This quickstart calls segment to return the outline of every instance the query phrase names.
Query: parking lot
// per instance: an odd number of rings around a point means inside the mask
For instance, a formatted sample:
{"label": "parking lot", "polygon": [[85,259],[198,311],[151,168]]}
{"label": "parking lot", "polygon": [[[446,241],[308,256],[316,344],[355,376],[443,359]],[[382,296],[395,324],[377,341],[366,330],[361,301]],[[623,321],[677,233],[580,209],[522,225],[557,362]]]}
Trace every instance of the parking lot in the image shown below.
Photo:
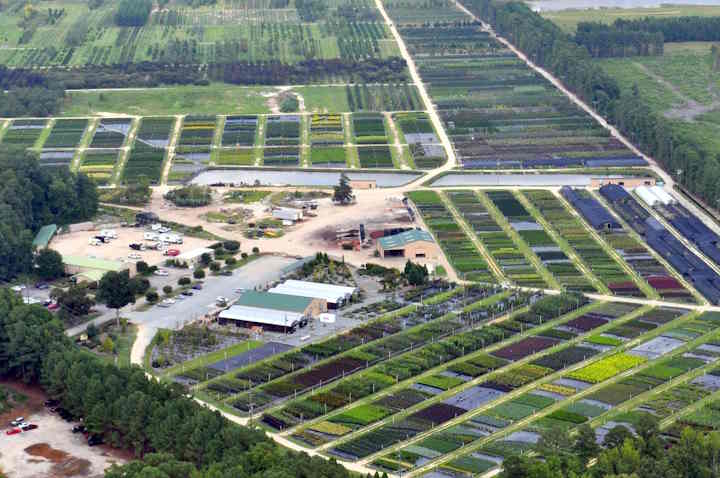
{"label": "parking lot", "polygon": [[[90,256],[107,260],[121,261],[132,265],[137,259],[129,259],[128,255],[136,252],[140,255],[141,259],[151,265],[162,264],[166,258],[160,251],[147,249],[141,252],[131,250],[129,246],[132,243],[142,243],[148,246],[155,243],[144,240],[145,228],[124,227],[115,229],[118,237],[109,242],[94,246],[88,244],[98,231],[82,231],[58,235],[52,241],[52,248],[56,250],[63,255]],[[213,242],[193,237],[183,236],[183,244],[169,246],[170,248],[177,249],[182,253],[202,247],[206,247]]]}

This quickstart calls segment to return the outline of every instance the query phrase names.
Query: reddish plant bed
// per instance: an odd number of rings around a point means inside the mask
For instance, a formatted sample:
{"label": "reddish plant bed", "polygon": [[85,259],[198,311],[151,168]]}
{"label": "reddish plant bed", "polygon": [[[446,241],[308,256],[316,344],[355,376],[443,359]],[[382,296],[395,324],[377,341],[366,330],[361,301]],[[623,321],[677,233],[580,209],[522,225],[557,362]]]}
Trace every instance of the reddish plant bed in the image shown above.
{"label": "reddish plant bed", "polygon": [[337,377],[342,376],[343,372],[346,374],[360,367],[366,365],[364,361],[348,358],[341,358],[308,371],[300,374],[295,377],[293,381],[306,387],[313,386]]}
{"label": "reddish plant bed", "polygon": [[432,422],[435,426],[448,421],[468,411],[459,407],[443,403],[438,403],[432,405],[413,414],[412,417]]}
{"label": "reddish plant bed", "polygon": [[682,285],[674,278],[667,276],[649,276],[646,280],[655,290],[661,290],[684,289]]}
{"label": "reddish plant bed", "polygon": [[492,355],[509,360],[514,361],[519,360],[535,353],[556,345],[559,341],[544,337],[528,337],[518,342],[500,349],[492,353]]}
{"label": "reddish plant bed", "polygon": [[607,320],[595,315],[591,314],[586,314],[570,321],[565,324],[568,327],[580,331],[585,332],[589,331],[606,324]]}

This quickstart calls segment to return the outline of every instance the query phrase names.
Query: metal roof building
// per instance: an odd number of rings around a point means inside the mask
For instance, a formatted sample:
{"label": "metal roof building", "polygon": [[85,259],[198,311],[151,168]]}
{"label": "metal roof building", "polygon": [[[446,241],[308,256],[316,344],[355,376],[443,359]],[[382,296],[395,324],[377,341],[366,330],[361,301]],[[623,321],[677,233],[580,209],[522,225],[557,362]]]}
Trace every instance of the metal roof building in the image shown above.
{"label": "metal roof building", "polygon": [[233,305],[233,306],[221,312],[218,317],[220,323],[225,324],[229,322],[233,322],[238,326],[250,328],[251,327],[257,326],[274,331],[285,332],[293,331],[305,316],[301,313],[262,308]]}
{"label": "metal roof building", "polygon": [[46,248],[54,235],[56,234],[58,227],[54,224],[49,224],[51,225],[46,225],[41,228],[36,235],[32,243],[33,246],[37,248]]}
{"label": "metal roof building", "polygon": [[436,258],[439,254],[439,250],[432,235],[426,231],[414,229],[400,233],[379,238],[377,242],[377,250],[381,257],[430,258]]}
{"label": "metal roof building", "polygon": [[121,262],[88,257],[64,255],[62,257],[66,273],[72,275],[92,271],[99,271],[103,273],[110,271],[120,271],[129,268]]}
{"label": "metal roof building", "polygon": [[259,292],[250,290],[242,294],[235,304],[241,306],[298,313],[303,314],[313,302],[313,298],[279,293]]}
{"label": "metal roof building", "polygon": [[355,287],[340,286],[336,285],[306,281],[294,280],[288,280],[283,283],[267,291],[274,294],[282,294],[320,299],[326,301],[329,308],[335,308],[343,305],[356,291]]}

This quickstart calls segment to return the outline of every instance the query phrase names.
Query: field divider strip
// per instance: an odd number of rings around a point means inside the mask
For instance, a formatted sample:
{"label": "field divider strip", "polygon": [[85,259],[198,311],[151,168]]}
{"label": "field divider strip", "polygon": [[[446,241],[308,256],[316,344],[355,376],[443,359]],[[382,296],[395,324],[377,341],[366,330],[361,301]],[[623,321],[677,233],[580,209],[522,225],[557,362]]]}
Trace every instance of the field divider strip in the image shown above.
{"label": "field divider strip", "polygon": [[[2,122],[0,125],[0,142],[1,144],[5,134],[9,129],[10,123],[11,125],[11,120],[1,120]],[[47,124],[46,127],[47,129]]]}
{"label": "field divider strip", "polygon": [[[371,402],[390,394],[424,378],[445,370],[450,366],[498,349],[505,347],[537,333],[567,322],[583,314],[601,306],[602,302],[594,302],[535,327],[531,328],[488,346],[472,352],[431,368],[417,375],[408,378],[375,394],[364,397],[345,406],[323,415],[312,420],[308,420],[283,432],[288,434],[299,429],[307,428],[313,424],[343,413],[351,408]],[[315,448],[321,450],[331,448],[389,422],[392,418],[392,414],[375,423],[369,424],[337,439]],[[473,386],[470,382],[481,380],[489,374],[486,374],[459,385],[397,413],[403,416],[426,406],[441,395],[450,396]],[[511,319],[516,315],[527,311],[529,307],[524,307],[511,313],[500,316],[493,320],[483,323],[480,327],[499,323]],[[505,367],[511,367],[514,363],[508,363]],[[504,367],[489,372],[493,373]]]}
{"label": "field divider strip", "polygon": [[135,140],[140,128],[142,119],[141,117],[134,117],[132,123],[126,139],[125,137],[125,142],[117,159],[113,172],[112,180],[110,182],[113,187],[117,187],[122,179],[124,170],[134,145]]}
{"label": "field divider strip", "polygon": [[72,148],[75,150],[74,156],[68,168],[72,171],[77,171],[79,167],[81,156],[82,158],[84,152],[90,145],[101,118],[97,117],[87,119],[88,123],[84,131],[80,141],[76,148]]}
{"label": "field divider strip", "polygon": [[540,224],[551,238],[574,263],[581,272],[599,292],[608,294],[611,293],[605,284],[593,273],[588,265],[582,260],[574,249],[548,221],[539,210],[525,194],[520,190],[514,190],[513,193],[516,198]]}
{"label": "field divider strip", "polygon": [[[48,137],[50,136],[51,132],[54,127],[57,120],[54,118],[50,118],[46,123],[41,133],[38,137],[36,141],[33,145],[31,149],[41,150]],[[2,129],[5,131],[9,131],[10,122],[7,122],[5,128]],[[0,141],[2,140],[3,132],[4,131],[0,131]]]}
{"label": "field divider strip", "polygon": [[608,203],[597,191],[588,190],[589,194],[593,196],[622,226],[625,232],[642,245],[649,253],[652,257],[665,267],[667,271],[685,287],[696,299],[701,304],[708,304],[707,300],[689,283],[661,256],[652,248],[646,242]]}
{"label": "field divider strip", "polygon": [[222,147],[222,141],[227,115],[217,115],[216,120],[216,126],[214,131],[210,149],[209,163],[207,164],[210,166],[216,166],[219,154],[219,151]]}
{"label": "field divider strip", "polygon": [[170,140],[166,148],[165,155],[165,159],[162,168],[162,174],[160,180],[160,185],[167,185],[168,177],[170,173],[180,135],[181,133],[185,115],[175,115],[175,120],[172,131],[170,136]]}
{"label": "field divider strip", "polygon": [[[685,352],[691,348],[702,343],[717,334],[717,330],[712,330],[689,342],[669,353],[638,365],[599,383],[594,384],[566,399],[561,400],[530,416],[518,421],[495,433],[474,441],[464,447],[449,454],[441,456],[402,476],[407,477],[413,477],[425,472],[434,467],[444,464],[461,455],[476,451],[489,442],[501,439],[525,427],[537,419],[542,418],[558,410],[576,402],[604,387],[610,385],[652,366],[663,360]],[[691,312],[615,348],[594,356],[590,360],[581,362],[542,379],[533,382],[521,388],[528,392],[549,381],[548,378],[558,374],[561,376],[602,359],[625,351],[641,342],[651,339],[660,335],[665,331],[673,328],[698,316],[699,312]],[[486,410],[484,405],[482,411]],[[474,412],[473,416],[479,414]]]}
{"label": "field divider strip", "polygon": [[619,264],[647,297],[653,299],[660,299],[659,294],[618,254],[616,250],[607,243],[595,229],[588,224],[584,217],[575,210],[558,191],[553,190],[553,194],[563,205],[569,213],[577,218],[595,240],[615,262]]}
{"label": "field divider strip", "polygon": [[[498,398],[429,430],[419,434],[409,439],[372,454],[358,461],[365,464],[389,452],[395,451],[422,440],[435,432],[443,430],[465,421],[489,409],[506,402],[533,389],[537,386],[550,382],[576,369],[598,360],[617,353],[621,346],[600,353],[520,387]],[[648,306],[639,308],[621,317],[611,321],[571,340],[557,344],[547,349],[530,355],[512,363],[507,367],[495,370],[473,380],[473,386],[487,382],[499,375],[507,373],[539,358],[573,346],[581,342],[590,335],[598,334],[620,323],[624,323],[635,318],[652,309]],[[458,393],[454,393],[442,398],[448,398]],[[461,386],[462,390],[455,391],[463,391],[466,387]]]}
{"label": "field divider strip", "polygon": [[490,214],[505,233],[519,249],[530,263],[532,263],[540,275],[551,288],[556,289],[562,289],[560,285],[552,274],[542,263],[539,258],[512,227],[505,216],[482,190],[475,190],[475,193]]}
{"label": "field divider strip", "polygon": [[465,233],[481,254],[492,271],[498,281],[508,283],[512,282],[505,276],[503,272],[487,249],[484,244],[475,233],[458,210],[452,201],[447,196],[446,192],[443,190],[438,190],[437,193],[453,216],[456,223],[463,229]]}
{"label": "field divider strip", "polygon": [[[412,344],[407,348],[388,355],[378,359],[373,363],[341,376],[337,376],[323,384],[307,388],[302,391],[291,396],[283,397],[258,410],[258,413],[267,413],[282,406],[289,401],[309,395],[319,393],[343,379],[351,376],[356,372],[367,371],[373,369],[391,359],[410,353],[430,344],[456,334],[477,328],[493,320],[489,319],[476,324],[472,323],[449,332],[442,336],[434,337],[419,344]],[[348,354],[354,353],[367,347],[374,346],[386,337],[364,344],[341,353],[313,363],[313,367],[306,367],[290,374],[286,374],[268,382],[264,382],[261,386],[271,383],[277,380],[285,379],[309,371],[317,365],[322,365],[327,362],[334,360]],[[430,324],[442,321],[449,321],[458,316],[457,312],[451,311],[430,321],[410,327],[388,337],[394,337],[401,333],[416,331]],[[510,296],[510,292],[506,291],[498,294],[494,294],[466,306],[462,309],[481,303],[485,305],[492,305]],[[234,395],[223,400],[226,403],[235,398],[246,393],[252,393],[253,389]],[[419,309],[417,306],[411,313]]]}

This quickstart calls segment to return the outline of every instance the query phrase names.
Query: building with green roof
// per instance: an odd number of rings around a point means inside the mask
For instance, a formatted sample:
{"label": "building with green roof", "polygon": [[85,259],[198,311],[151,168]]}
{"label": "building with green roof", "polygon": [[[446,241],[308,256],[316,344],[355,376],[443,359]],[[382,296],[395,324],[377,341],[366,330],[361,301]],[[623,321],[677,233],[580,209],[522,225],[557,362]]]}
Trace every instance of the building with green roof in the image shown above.
{"label": "building with green roof", "polygon": [[103,274],[106,272],[113,271],[117,272],[123,270],[128,269],[127,265],[121,262],[89,257],[68,255],[63,255],[62,259],[65,266],[65,272],[70,275],[74,275],[82,273],[86,273],[92,271],[98,271]]}
{"label": "building with green roof", "polygon": [[49,243],[56,233],[58,229],[57,225],[53,224],[49,224],[51,225],[46,225],[41,228],[36,235],[32,243],[35,248],[40,249],[48,247]]}
{"label": "building with green roof", "polygon": [[224,324],[233,323],[239,327],[250,328],[260,328],[274,332],[291,333],[295,331],[298,326],[303,327],[309,318],[317,316],[321,313],[327,311],[327,302],[321,299],[278,293],[251,291],[243,292],[240,297],[231,307],[220,312],[218,316],[219,323]]}
{"label": "building with green roof", "polygon": [[312,303],[313,299],[309,297],[304,297],[292,295],[271,293],[267,292],[247,291],[241,295],[235,304],[241,306],[268,309],[299,313],[304,313]]}
{"label": "building with green roof", "polygon": [[423,258],[434,259],[438,257],[440,253],[439,248],[433,237],[429,232],[417,229],[413,229],[389,236],[382,237],[377,240],[377,249],[380,256],[384,258],[391,257],[402,257],[410,259]]}

